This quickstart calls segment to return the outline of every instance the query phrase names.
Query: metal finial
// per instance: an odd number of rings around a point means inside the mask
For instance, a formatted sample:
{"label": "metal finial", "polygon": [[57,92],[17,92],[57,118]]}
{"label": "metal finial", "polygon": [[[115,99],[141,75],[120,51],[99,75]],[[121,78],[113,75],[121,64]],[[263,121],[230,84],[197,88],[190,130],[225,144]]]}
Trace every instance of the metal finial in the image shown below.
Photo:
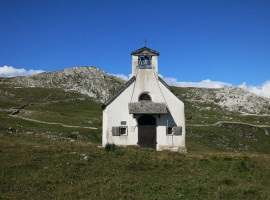
{"label": "metal finial", "polygon": [[146,40],[148,39],[146,39],[143,41],[145,43],[145,47],[146,47],[147,42],[150,42]]}

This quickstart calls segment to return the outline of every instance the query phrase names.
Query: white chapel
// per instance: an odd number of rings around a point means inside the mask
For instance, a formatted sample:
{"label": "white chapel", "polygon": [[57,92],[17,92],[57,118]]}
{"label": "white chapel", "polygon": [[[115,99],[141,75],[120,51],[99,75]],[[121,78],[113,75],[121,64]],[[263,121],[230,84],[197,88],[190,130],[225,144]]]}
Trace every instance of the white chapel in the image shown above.
{"label": "white chapel", "polygon": [[185,124],[184,103],[179,97],[175,95],[171,88],[158,76],[158,57],[160,53],[145,46],[131,53],[132,57],[132,77],[115,95],[110,98],[102,105],[103,113],[103,125],[102,146],[106,146],[106,144],[111,144],[127,146],[128,145],[134,145],[142,147],[152,148],[158,150],[168,150],[182,152],[186,152],[185,137]]}

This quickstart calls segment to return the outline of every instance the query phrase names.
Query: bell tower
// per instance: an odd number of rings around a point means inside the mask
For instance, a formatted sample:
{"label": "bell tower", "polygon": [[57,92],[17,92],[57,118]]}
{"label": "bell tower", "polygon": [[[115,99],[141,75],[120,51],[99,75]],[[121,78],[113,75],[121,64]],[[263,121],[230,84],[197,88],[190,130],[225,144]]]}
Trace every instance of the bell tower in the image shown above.
{"label": "bell tower", "polygon": [[158,74],[158,57],[160,53],[145,46],[145,47],[139,49],[134,51],[131,53],[132,57],[132,75],[135,76],[136,76],[139,69],[151,69],[156,73],[154,74]]}

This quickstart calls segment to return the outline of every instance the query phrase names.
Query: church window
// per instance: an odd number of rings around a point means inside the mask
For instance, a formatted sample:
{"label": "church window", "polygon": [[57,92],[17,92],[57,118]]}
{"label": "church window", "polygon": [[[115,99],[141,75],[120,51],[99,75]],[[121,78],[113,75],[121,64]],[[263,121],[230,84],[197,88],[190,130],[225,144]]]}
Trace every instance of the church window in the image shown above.
{"label": "church window", "polygon": [[167,135],[173,135],[173,127],[167,127]]}
{"label": "church window", "polygon": [[112,136],[115,136],[128,135],[128,127],[126,126],[118,126],[116,127],[112,127]]}
{"label": "church window", "polygon": [[171,127],[167,127],[167,132],[166,130],[167,136],[181,136],[182,134],[182,127],[180,126],[175,126]]}
{"label": "church window", "polygon": [[139,97],[139,101],[151,101],[151,97],[149,95],[145,93],[141,94]]}
{"label": "church window", "polygon": [[120,135],[127,135],[128,131],[127,127],[120,127]]}
{"label": "church window", "polygon": [[138,63],[140,68],[150,68],[151,66],[152,60],[152,56],[139,56]]}

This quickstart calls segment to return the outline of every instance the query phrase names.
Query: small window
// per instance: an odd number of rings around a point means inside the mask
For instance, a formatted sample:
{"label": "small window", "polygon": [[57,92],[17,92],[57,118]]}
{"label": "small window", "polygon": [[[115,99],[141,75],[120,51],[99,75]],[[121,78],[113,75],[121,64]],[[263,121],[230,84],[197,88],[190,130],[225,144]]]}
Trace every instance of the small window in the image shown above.
{"label": "small window", "polygon": [[182,134],[182,127],[180,126],[174,126],[172,127],[167,127],[167,136],[181,136]]}
{"label": "small window", "polygon": [[151,101],[151,98],[148,94],[144,93],[145,94],[141,94],[139,98],[139,101]]}
{"label": "small window", "polygon": [[128,133],[128,127],[126,126],[119,126],[121,127],[117,126],[119,127],[112,127],[112,136],[116,136],[127,135]]}
{"label": "small window", "polygon": [[167,135],[173,135],[173,127],[167,127]]}
{"label": "small window", "polygon": [[120,127],[120,135],[127,135],[128,131],[128,128],[126,127]]}
{"label": "small window", "polygon": [[121,125],[126,125],[126,121],[121,121]]}

